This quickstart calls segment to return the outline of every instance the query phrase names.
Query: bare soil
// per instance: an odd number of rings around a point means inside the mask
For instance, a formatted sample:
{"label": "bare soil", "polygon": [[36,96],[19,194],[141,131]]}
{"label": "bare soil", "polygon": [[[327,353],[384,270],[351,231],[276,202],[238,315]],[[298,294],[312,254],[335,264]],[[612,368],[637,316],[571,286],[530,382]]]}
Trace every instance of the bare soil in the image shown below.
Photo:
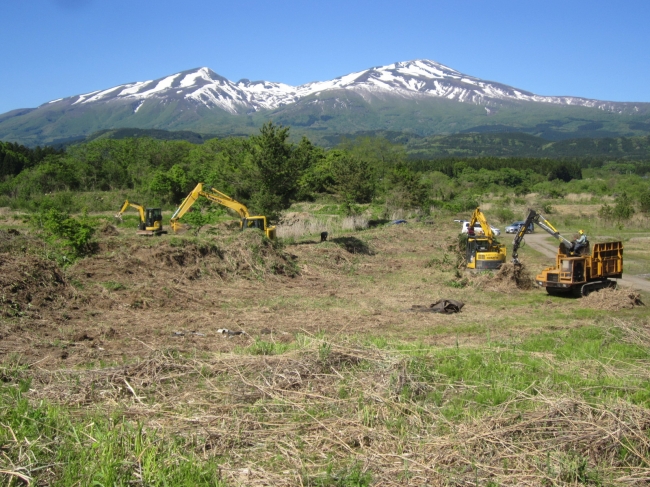
{"label": "bare soil", "polygon": [[[22,362],[49,369],[66,368],[76,365],[122,363],[145,358],[157,350],[210,353],[227,352],[250,345],[259,339],[280,343],[293,342],[299,334],[351,335],[359,333],[417,339],[443,345],[458,341],[458,327],[479,328],[502,321],[502,308],[493,306],[490,292],[506,295],[514,293],[543,293],[532,286],[528,268],[506,264],[498,274],[463,277],[470,285],[464,289],[453,286],[454,263],[427,265],[432,256],[450,252],[455,236],[432,237],[432,229],[421,226],[394,226],[331,239],[327,242],[306,238],[284,248],[269,243],[254,232],[234,232],[203,239],[164,236],[155,238],[137,237],[125,229],[107,228],[101,233],[99,253],[62,270],[28,236],[3,233],[0,239],[5,252],[0,252],[0,314],[0,357],[15,356]],[[461,313],[440,316],[432,313],[405,313],[414,305],[427,305],[441,299],[453,299],[466,303]],[[513,296],[508,316],[525,316],[531,311],[528,305]],[[578,305],[576,300],[562,305],[571,308],[578,306],[604,309],[593,297]],[[469,343],[480,337],[468,332],[460,340]],[[237,336],[217,333],[219,329],[245,332]],[[25,246],[38,252],[21,251]]]}
{"label": "bare soil", "polygon": [[[232,455],[222,467],[224,477],[234,485],[301,485],[305,454],[296,445],[304,442],[306,452],[327,452],[327,461],[354,458],[375,472],[384,485],[404,485],[402,474],[407,459],[415,478],[410,485],[446,485],[438,466],[467,480],[456,485],[474,485],[476,458],[501,485],[514,485],[527,476],[537,486],[540,457],[558,471],[574,450],[585,456],[597,451],[617,466],[616,447],[623,439],[602,431],[620,431],[646,438],[648,411],[625,404],[612,412],[568,398],[536,395],[536,408],[514,414],[505,403],[490,416],[452,426],[435,408],[421,413],[435,418],[430,427],[418,422],[416,402],[403,402],[399,392],[405,388],[426,395],[429,386],[412,378],[404,363],[379,348],[357,346],[348,336],[380,337],[448,346],[485,343],[487,328],[493,340],[553,326],[580,327],[580,321],[567,318],[567,311],[582,308],[631,312],[628,307],[605,307],[631,298],[616,293],[595,293],[584,299],[548,298],[542,290],[529,287],[531,265],[516,267],[508,263],[499,273],[468,276],[466,287],[456,287],[455,233],[416,225],[401,225],[336,236],[322,244],[319,238],[304,238],[288,246],[273,245],[255,232],[228,232],[224,229],[208,237],[137,237],[122,227],[102,231],[98,254],[81,260],[64,270],[48,259],[44,249],[27,235],[0,233],[0,360],[30,365],[21,369],[31,380],[30,399],[63,403],[75,408],[121,409],[126,417],[146,420],[149,426],[189,437],[203,435],[199,447],[206,456]],[[261,343],[282,346],[306,337],[327,337],[327,347],[299,348],[277,356],[229,353]],[[403,408],[415,433],[404,439],[374,422]],[[346,367],[366,361],[380,365],[349,377],[346,387],[363,392],[367,402],[345,401],[341,383]],[[413,305],[431,305],[442,298],[465,303],[457,314],[412,313]],[[321,419],[316,412],[334,408],[339,412]],[[636,455],[646,457],[648,451],[646,439]],[[648,343],[645,329],[637,333],[642,343]],[[251,413],[251,405],[261,403],[257,416]],[[527,392],[514,400],[530,400]]]}

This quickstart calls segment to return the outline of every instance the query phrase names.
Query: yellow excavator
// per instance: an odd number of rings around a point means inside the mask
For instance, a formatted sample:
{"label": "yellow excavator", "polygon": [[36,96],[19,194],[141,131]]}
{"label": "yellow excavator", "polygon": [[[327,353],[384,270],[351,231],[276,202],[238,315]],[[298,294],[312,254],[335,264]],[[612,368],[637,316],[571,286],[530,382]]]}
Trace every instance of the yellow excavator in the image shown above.
{"label": "yellow excavator", "polygon": [[139,235],[151,236],[166,233],[163,229],[162,222],[162,212],[161,208],[146,208],[136,203],[129,202],[127,198],[121,209],[115,216],[118,220],[122,221],[122,215],[129,207],[133,207],[139,212],[140,220],[137,233]]}
{"label": "yellow excavator", "polygon": [[251,216],[246,206],[214,188],[204,189],[204,183],[198,183],[196,187],[191,191],[174,213],[170,220],[170,225],[175,233],[181,226],[178,220],[189,210],[199,197],[204,197],[210,201],[224,206],[234,211],[241,217],[240,226],[241,230],[253,228],[262,230],[268,238],[272,240],[276,238],[276,227],[267,225],[267,220],[265,216]]}
{"label": "yellow excavator", "polygon": [[[499,269],[506,260],[506,246],[497,242],[494,233],[483,214],[477,206],[467,227],[468,234],[466,254],[467,269],[474,270],[488,270]],[[474,229],[477,222],[479,223],[484,235],[476,235]]]}

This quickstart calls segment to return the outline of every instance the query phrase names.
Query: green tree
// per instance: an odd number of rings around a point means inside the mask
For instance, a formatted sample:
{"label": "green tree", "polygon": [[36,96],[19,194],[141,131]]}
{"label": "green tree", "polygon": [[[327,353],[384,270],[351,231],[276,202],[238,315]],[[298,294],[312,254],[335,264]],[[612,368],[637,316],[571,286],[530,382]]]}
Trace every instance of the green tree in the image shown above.
{"label": "green tree", "polygon": [[335,183],[331,165],[332,158],[327,156],[321,149],[319,157],[315,158],[313,163],[303,174],[300,179],[299,184],[300,188],[299,197],[306,199],[311,199],[315,194],[324,193],[330,193],[334,192]]}
{"label": "green tree", "polygon": [[394,144],[382,137],[370,137],[366,136],[353,139],[344,139],[337,148],[350,154],[357,159],[372,166],[378,179],[383,179],[390,169],[407,160],[404,146],[399,144]]}
{"label": "green tree", "polygon": [[154,174],[149,187],[152,192],[157,194],[164,201],[175,203],[180,203],[191,189],[188,180],[186,172],[180,165],[174,165],[167,171],[159,171]]}
{"label": "green tree", "polygon": [[376,186],[373,169],[369,161],[357,157],[349,153],[338,150],[332,150],[327,155],[328,160],[329,159],[336,190],[342,198],[348,212],[351,213],[353,209],[353,205],[357,203],[369,203],[375,195]]}
{"label": "green tree", "polygon": [[615,205],[613,209],[613,216],[615,220],[619,223],[626,221],[630,219],[634,213],[634,209],[632,205],[632,202],[626,192],[624,192],[618,196],[615,201]]}
{"label": "green tree", "polygon": [[598,211],[598,216],[603,219],[607,221],[610,221],[614,219],[613,213],[613,209],[609,204],[605,204],[601,206],[601,207]]}
{"label": "green tree", "polygon": [[200,146],[195,147],[188,156],[188,164],[190,168],[188,172],[188,177],[193,182],[203,181],[239,201],[247,203],[257,188],[257,171],[252,163],[253,157],[252,144],[248,138],[236,137],[232,137],[224,139],[213,139]]}
{"label": "green tree", "polygon": [[288,142],[289,128],[269,122],[262,126],[259,135],[251,137],[253,172],[250,176],[255,183],[254,191],[250,199],[251,205],[259,212],[266,215],[270,220],[276,220],[279,216],[280,211],[286,209],[295,201],[299,188],[299,182],[300,178],[310,162],[311,153],[313,149],[310,142],[303,138],[298,148]]}
{"label": "green tree", "polygon": [[387,201],[390,202],[389,206],[396,208],[409,209],[414,208],[423,207],[429,195],[426,187],[421,181],[420,175],[412,171],[403,163],[399,163],[397,166],[390,170],[386,178],[388,186],[388,196]]}
{"label": "green tree", "polygon": [[573,179],[582,179],[582,172],[580,168],[575,164],[563,163],[557,163],[549,173],[548,176],[548,180],[551,181],[558,179],[567,182],[571,181]]}

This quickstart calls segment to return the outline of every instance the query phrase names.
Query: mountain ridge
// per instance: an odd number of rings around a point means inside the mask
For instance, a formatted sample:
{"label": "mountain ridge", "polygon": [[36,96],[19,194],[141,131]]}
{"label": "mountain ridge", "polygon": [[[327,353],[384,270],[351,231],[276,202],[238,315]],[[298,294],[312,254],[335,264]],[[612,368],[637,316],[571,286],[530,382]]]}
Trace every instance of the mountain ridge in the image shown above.
{"label": "mountain ridge", "polygon": [[194,100],[209,107],[218,107],[233,113],[238,112],[234,105],[240,104],[249,109],[274,109],[320,92],[337,89],[349,89],[357,91],[396,93],[402,96],[431,96],[472,103],[487,105],[496,101],[530,101],[563,105],[594,107],[609,111],[638,110],[643,103],[606,101],[574,96],[551,96],[539,95],[501,83],[479,79],[430,60],[414,60],[375,67],[341,76],[328,81],[316,81],[294,86],[279,82],[261,80],[253,81],[244,78],[236,82],[231,81],[207,67],[194,68],[153,80],[126,83],[106,89],[49,101],[38,107],[70,101],[72,105],[119,99],[132,101],[145,100],[158,94],[169,98]]}
{"label": "mountain ridge", "polygon": [[305,134],[317,137],[322,133],[347,132],[382,129],[414,131],[422,135],[467,131],[477,127],[498,125],[533,134],[544,123],[560,128],[551,132],[551,136],[561,138],[580,134],[584,125],[597,136],[625,135],[629,136],[650,134],[650,103],[614,102],[571,96],[542,96],[501,83],[483,80],[430,60],[413,60],[365,69],[325,81],[315,81],[296,86],[270,81],[251,81],[245,78],[233,82],[206,67],[190,69],[157,79],[126,83],[109,88],[49,101],[33,109],[19,109],[0,115],[0,138],[35,143],[88,135],[98,130],[130,127],[146,129],[191,130],[222,135],[251,132],[268,120],[277,120],[284,124],[300,128]]}

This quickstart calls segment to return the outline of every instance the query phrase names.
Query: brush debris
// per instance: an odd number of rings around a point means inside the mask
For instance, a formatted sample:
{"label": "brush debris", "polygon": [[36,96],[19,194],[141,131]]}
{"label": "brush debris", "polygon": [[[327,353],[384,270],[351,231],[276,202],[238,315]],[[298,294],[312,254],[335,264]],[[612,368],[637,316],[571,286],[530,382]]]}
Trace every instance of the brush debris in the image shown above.
{"label": "brush debris", "polygon": [[413,305],[411,309],[412,311],[421,312],[426,312],[447,314],[458,313],[464,307],[464,303],[456,300],[448,299],[441,299],[427,306],[419,305]]}

